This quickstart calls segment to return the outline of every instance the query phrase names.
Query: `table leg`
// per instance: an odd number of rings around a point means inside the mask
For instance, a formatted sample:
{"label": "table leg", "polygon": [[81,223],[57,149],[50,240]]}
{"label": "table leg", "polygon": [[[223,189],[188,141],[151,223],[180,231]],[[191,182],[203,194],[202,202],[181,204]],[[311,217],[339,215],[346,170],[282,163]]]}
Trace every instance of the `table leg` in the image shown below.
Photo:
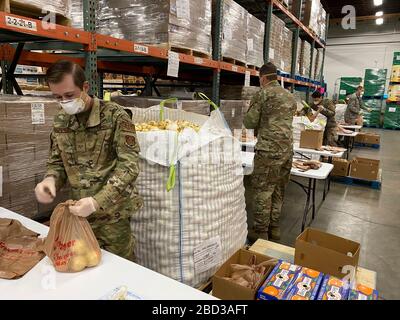
{"label": "table leg", "polygon": [[312,220],[316,219],[315,218],[316,210],[315,198],[316,188],[316,179],[313,179],[312,194]]}
{"label": "table leg", "polygon": [[327,200],[326,199],[327,191],[327,183],[328,185],[327,178],[324,183],[323,197],[323,201]]}
{"label": "table leg", "polygon": [[302,233],[305,229],[306,222],[309,209],[311,194],[312,184],[312,180],[310,177],[309,180],[307,192],[307,198],[304,212],[303,217],[302,226],[302,231],[301,229]]}

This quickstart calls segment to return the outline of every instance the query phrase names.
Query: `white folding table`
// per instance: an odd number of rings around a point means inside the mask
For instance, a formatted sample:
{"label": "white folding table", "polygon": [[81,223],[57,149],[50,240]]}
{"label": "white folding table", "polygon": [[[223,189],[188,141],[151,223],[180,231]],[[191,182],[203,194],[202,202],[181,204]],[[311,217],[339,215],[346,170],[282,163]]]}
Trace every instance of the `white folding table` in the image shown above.
{"label": "white folding table", "polygon": [[[316,185],[317,180],[327,180],[334,167],[331,163],[322,163],[321,169],[315,170],[309,170],[305,172],[299,169],[295,168],[291,168],[291,176],[294,177],[308,178],[308,184],[304,185],[297,181],[291,180],[294,183],[300,186],[306,194],[306,202],[304,212],[303,214],[302,229],[301,231],[304,231],[307,219],[308,214],[312,209],[312,219],[310,223],[315,219],[316,213],[316,201],[315,196],[317,184]],[[249,152],[242,152],[241,156],[244,169],[244,174],[248,175],[252,173],[254,165],[254,159],[255,153]],[[324,186],[324,194],[323,201],[326,199],[325,188]]]}
{"label": "white folding table", "polygon": [[[74,299],[81,300],[97,300],[108,294],[114,289],[124,285],[140,299],[165,300],[202,300],[217,299],[212,296],[190,287],[110,253],[103,250],[101,264],[94,268],[87,269],[79,273],[57,273],[47,256],[21,278],[16,280],[8,280],[0,279],[0,300],[70,300]],[[39,234],[43,237],[48,234],[48,227],[15,213],[0,207],[0,218],[9,218],[18,220],[26,227]]]}
{"label": "white folding table", "polygon": [[359,125],[352,125],[340,124],[341,127],[345,129],[357,131],[360,131],[361,130],[363,126]]}

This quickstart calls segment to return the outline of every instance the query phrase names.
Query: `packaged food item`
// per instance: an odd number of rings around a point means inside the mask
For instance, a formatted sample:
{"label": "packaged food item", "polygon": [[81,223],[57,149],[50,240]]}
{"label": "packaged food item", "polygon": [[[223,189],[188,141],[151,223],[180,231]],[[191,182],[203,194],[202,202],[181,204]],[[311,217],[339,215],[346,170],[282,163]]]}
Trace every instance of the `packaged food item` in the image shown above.
{"label": "packaged food item", "polygon": [[349,293],[350,288],[349,284],[335,277],[326,274],[321,285],[318,296],[318,300],[347,300]]}
{"label": "packaged food item", "polygon": [[297,276],[295,280],[286,294],[284,298],[286,300],[316,300],[320,286],[324,277],[323,273],[316,271],[312,269],[306,268],[303,267]]}
{"label": "packaged food item", "polygon": [[360,285],[357,285],[351,290],[350,291],[348,300],[378,300],[379,295],[377,290],[372,289],[363,285],[359,284]]}
{"label": "packaged food item", "polygon": [[301,270],[301,267],[294,265],[290,263],[279,260],[278,264],[275,267],[265,282],[261,287],[257,295],[257,300],[283,300],[291,286],[291,285],[296,278],[298,274]]}
{"label": "packaged food item", "polygon": [[188,121],[182,120],[173,121],[166,119],[168,120],[162,121],[150,121],[146,123],[135,124],[136,131],[139,132],[160,131],[158,130],[169,130],[181,132],[186,128],[191,128],[197,132],[200,130],[200,126],[197,125]]}

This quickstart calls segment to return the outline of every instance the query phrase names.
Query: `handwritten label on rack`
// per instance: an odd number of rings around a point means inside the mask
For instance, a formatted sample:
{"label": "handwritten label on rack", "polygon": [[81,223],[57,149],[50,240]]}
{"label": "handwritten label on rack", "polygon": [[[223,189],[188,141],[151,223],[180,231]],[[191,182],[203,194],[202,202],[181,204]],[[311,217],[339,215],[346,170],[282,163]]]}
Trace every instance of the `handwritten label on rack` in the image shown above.
{"label": "handwritten label on rack", "polygon": [[220,263],[222,259],[221,241],[220,237],[215,237],[205,242],[198,246],[194,250],[194,267],[197,274],[207,271],[214,267]]}
{"label": "handwritten label on rack", "polygon": [[16,28],[34,31],[37,31],[37,26],[36,22],[31,20],[13,17],[11,16],[5,16],[5,22],[7,26],[15,27]]}
{"label": "handwritten label on rack", "polygon": [[177,79],[179,72],[179,64],[180,62],[179,53],[173,52],[174,51],[169,51],[168,60],[168,68],[167,75],[171,77],[176,77]]}
{"label": "handwritten label on rack", "polygon": [[238,67],[234,65],[232,67],[232,71],[234,72],[238,72]]}
{"label": "handwritten label on rack", "polygon": [[149,52],[149,48],[146,46],[135,44],[134,47],[134,51],[138,53],[148,54]]}
{"label": "handwritten label on rack", "polygon": [[201,58],[195,57],[194,60],[195,63],[201,65],[203,64],[204,60]]}
{"label": "handwritten label on rack", "polygon": [[245,76],[245,82],[244,86],[246,87],[250,87],[251,74],[250,71],[246,71]]}
{"label": "handwritten label on rack", "polygon": [[36,125],[45,124],[45,120],[44,105],[43,103],[32,103],[31,106],[31,110],[32,124]]}

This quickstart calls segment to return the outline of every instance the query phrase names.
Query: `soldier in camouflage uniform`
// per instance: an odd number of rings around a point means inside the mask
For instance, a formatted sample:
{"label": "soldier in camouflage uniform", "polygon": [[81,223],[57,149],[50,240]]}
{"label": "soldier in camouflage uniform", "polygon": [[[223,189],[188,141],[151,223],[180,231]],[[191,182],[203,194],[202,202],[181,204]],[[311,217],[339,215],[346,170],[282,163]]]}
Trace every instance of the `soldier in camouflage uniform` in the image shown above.
{"label": "soldier in camouflage uniform", "polygon": [[271,62],[261,68],[260,73],[260,80],[262,89],[252,100],[250,108],[244,119],[244,126],[248,129],[254,129],[258,140],[255,149],[254,170],[251,176],[246,177],[245,183],[246,187],[246,203],[247,211],[253,214],[254,218],[253,228],[249,231],[249,240],[253,242],[259,238],[280,240],[280,216],[283,203],[285,188],[289,181],[293,155],[293,140],[292,125],[297,106],[295,99],[289,92],[281,87],[277,80],[277,69]]}
{"label": "soldier in camouflage uniform", "polygon": [[133,123],[123,108],[114,103],[102,101],[87,94],[89,88],[82,69],[77,65],[67,61],[59,61],[47,71],[49,85],[55,97],[59,99],[63,108],[55,118],[53,131],[51,135],[50,155],[47,164],[47,173],[44,180],[36,188],[36,194],[39,201],[45,203],[52,202],[58,190],[68,181],[72,190],[72,199],[77,201],[74,206],[70,206],[70,212],[75,215],[87,218],[92,227],[100,246],[104,249],[130,260],[134,260],[134,238],[131,232],[130,221],[130,216],[142,206],[142,200],[138,195],[135,182],[139,172],[138,162],[139,148]]}
{"label": "soldier in camouflage uniform", "polygon": [[365,106],[362,100],[363,88],[362,86],[359,86],[354,94],[350,95],[348,99],[348,105],[344,116],[346,124],[355,125],[363,125],[363,118],[361,114],[361,109],[370,112],[371,110]]}
{"label": "soldier in camouflage uniform", "polygon": [[[327,121],[324,133],[323,144],[326,146],[337,146],[337,142],[338,138],[337,130],[338,128],[335,116],[336,114],[336,107],[332,100],[328,99],[323,99],[321,92],[316,91],[312,94],[313,102],[310,108],[305,108],[302,110],[302,114],[308,116],[311,122],[315,121],[319,113],[327,118]],[[317,111],[314,115],[312,110]]]}

